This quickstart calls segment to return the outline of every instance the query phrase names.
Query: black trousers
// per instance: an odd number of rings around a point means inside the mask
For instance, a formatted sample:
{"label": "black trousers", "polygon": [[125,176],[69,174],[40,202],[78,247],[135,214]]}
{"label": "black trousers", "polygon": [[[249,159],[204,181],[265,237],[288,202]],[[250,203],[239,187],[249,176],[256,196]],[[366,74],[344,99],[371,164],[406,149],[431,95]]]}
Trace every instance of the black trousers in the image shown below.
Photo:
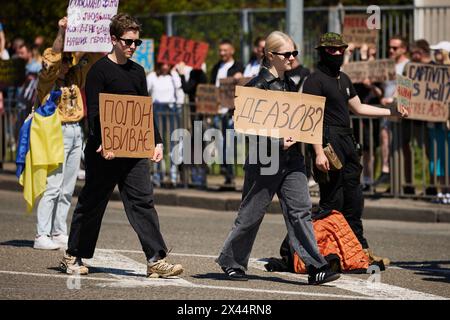
{"label": "black trousers", "polygon": [[88,141],[85,152],[86,178],[85,185],[82,190],[75,209],[71,225],[67,252],[71,255],[83,258],[91,258],[94,253],[99,234],[103,216],[110,197],[116,185],[118,185],[120,193],[129,222],[137,234],[147,259],[151,258],[158,254],[160,258],[166,257],[167,249],[160,230],[158,215],[154,207],[153,188],[150,178],[149,159],[118,158],[113,160],[105,160],[96,150],[97,146]]}
{"label": "black trousers", "polygon": [[[360,178],[362,171],[362,166],[360,163],[360,157],[356,148],[355,140],[350,129],[341,131],[324,127],[324,142],[331,144],[336,153],[343,165],[342,170],[329,171],[327,179],[320,179],[319,185],[320,191],[320,212],[335,210],[340,211],[344,216],[361,244],[363,248],[368,248],[368,244],[363,234],[363,230],[362,217],[364,205],[364,200]],[[314,175],[319,177],[322,173],[314,165]]]}

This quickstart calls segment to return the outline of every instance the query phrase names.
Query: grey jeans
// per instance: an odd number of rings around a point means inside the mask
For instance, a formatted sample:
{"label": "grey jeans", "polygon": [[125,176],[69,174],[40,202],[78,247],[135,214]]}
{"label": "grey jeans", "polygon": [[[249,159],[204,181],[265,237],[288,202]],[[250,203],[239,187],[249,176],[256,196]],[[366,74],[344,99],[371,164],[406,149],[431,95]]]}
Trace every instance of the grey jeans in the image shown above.
{"label": "grey jeans", "polygon": [[307,184],[307,178],[303,171],[299,169],[289,170],[281,168],[275,175],[260,175],[259,166],[253,165],[246,169],[242,200],[234,225],[226,240],[219,256],[215,261],[222,267],[230,267],[246,271],[251,251],[258,231],[266,211],[276,193],[280,201],[290,241],[294,249],[307,266],[312,266],[320,268],[326,265],[326,261],[319,251],[312,225],[311,212],[312,205]]}
{"label": "grey jeans", "polygon": [[79,123],[62,124],[64,144],[64,163],[47,177],[47,186],[37,208],[37,235],[56,235],[60,234],[67,235],[67,217],[71,204],[72,197],[76,183],[78,171],[80,167],[80,163],[82,150],[82,130]]}

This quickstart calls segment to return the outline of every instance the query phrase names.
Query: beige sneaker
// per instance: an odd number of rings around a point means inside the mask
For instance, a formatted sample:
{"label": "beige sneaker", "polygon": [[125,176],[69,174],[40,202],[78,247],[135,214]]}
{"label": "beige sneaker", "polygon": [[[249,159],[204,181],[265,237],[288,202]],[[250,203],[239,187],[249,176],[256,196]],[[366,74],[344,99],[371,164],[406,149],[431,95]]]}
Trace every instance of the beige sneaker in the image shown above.
{"label": "beige sneaker", "polygon": [[367,255],[369,258],[369,264],[370,264],[375,261],[376,262],[382,261],[385,267],[390,265],[390,259],[389,259],[385,257],[380,257],[375,255],[371,249],[364,249],[364,251]]}
{"label": "beige sneaker", "polygon": [[65,253],[60,263],[60,267],[62,271],[68,274],[88,275],[89,270],[83,263],[81,259],[74,256],[68,255],[70,254]]}
{"label": "beige sneaker", "polygon": [[183,269],[182,265],[178,264],[171,264],[166,262],[165,259],[161,259],[156,262],[152,263],[148,263],[147,268],[147,277],[153,278],[157,278],[161,277],[164,278],[172,276],[176,276],[182,273]]}

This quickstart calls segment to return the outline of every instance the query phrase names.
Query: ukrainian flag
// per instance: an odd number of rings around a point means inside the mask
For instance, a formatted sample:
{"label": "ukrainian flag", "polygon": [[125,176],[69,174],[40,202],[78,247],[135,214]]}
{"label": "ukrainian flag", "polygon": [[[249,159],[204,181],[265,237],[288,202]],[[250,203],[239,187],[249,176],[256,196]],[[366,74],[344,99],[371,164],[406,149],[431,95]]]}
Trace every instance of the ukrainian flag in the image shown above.
{"label": "ukrainian flag", "polygon": [[33,117],[26,120],[20,131],[19,140],[19,144],[16,159],[17,170],[15,175],[19,178],[19,182],[23,187],[23,192],[27,207],[27,211],[31,213],[36,199],[45,191],[47,182],[47,176],[64,162],[64,148],[61,122],[57,112],[57,101],[61,95],[61,91],[52,91],[48,99],[44,105],[39,107],[35,112]]}

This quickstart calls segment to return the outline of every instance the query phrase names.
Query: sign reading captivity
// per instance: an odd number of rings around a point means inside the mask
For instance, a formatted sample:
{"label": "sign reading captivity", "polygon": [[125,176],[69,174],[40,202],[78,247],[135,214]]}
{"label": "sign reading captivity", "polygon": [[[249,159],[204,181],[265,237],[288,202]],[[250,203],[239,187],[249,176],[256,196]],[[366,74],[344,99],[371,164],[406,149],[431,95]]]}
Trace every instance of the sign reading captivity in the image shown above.
{"label": "sign reading captivity", "polygon": [[275,138],[290,137],[294,140],[312,144],[322,144],[323,123],[325,102],[326,98],[324,97],[300,93],[264,90],[251,87],[236,86],[236,91],[234,119],[234,127],[237,132],[275,137]]}
{"label": "sign reading captivity", "polygon": [[410,115],[411,111],[411,107],[412,87],[412,80],[406,77],[399,75],[398,74],[396,79],[397,83],[397,109],[400,113],[403,107],[404,108],[409,111],[408,112]]}
{"label": "sign reading captivity", "polygon": [[3,60],[0,59],[0,89],[5,87],[12,86],[17,86],[22,84],[25,78],[25,60],[21,59],[17,59]]}
{"label": "sign reading captivity", "polygon": [[196,112],[204,114],[210,114],[214,115],[219,113],[219,108],[218,89],[215,85],[209,84],[198,84],[196,91],[196,96],[195,100],[196,106]]}
{"label": "sign reading captivity", "polygon": [[395,61],[390,59],[380,59],[382,60],[367,61],[353,62],[343,65],[343,70],[350,78],[353,83],[362,83],[365,79],[369,79],[372,83],[379,82],[391,81],[396,79]]}
{"label": "sign reading captivity", "polygon": [[252,79],[250,78],[244,78],[236,79],[233,77],[226,77],[228,78],[220,79],[219,94],[219,96],[220,106],[232,109],[234,108],[235,88],[238,85],[244,85]]}
{"label": "sign reading captivity", "polygon": [[152,100],[150,97],[138,96],[109,94],[100,93],[100,115],[102,142],[103,151],[112,151],[116,157],[137,158],[152,158],[154,151],[154,134],[152,104]]}
{"label": "sign reading captivity", "polygon": [[192,67],[195,69],[200,69],[206,58],[209,47],[208,43],[185,39],[180,37],[169,37],[164,34],[161,38],[157,61],[160,63],[166,63],[170,65],[174,65],[182,61],[187,65]]}
{"label": "sign reading captivity", "polygon": [[64,51],[69,52],[79,51],[86,52],[111,52],[112,46],[109,30],[110,20],[117,12],[119,0],[70,0],[67,11],[68,21],[65,37]]}
{"label": "sign reading captivity", "polygon": [[405,66],[406,76],[412,80],[412,85],[411,112],[407,118],[435,122],[446,122],[449,116],[450,100],[450,66],[444,65],[421,64],[417,63],[410,63]]}
{"label": "sign reading captivity", "polygon": [[348,43],[353,43],[357,47],[361,47],[363,43],[369,45],[371,44],[376,46],[378,42],[378,29],[368,29],[367,23],[368,17],[363,14],[346,14],[344,18],[343,27],[343,36],[344,40]]}
{"label": "sign reading captivity", "polygon": [[152,39],[140,39],[144,42],[138,47],[137,47],[132,59],[133,60],[137,63],[144,67],[146,73],[150,73],[154,68],[154,40]]}

